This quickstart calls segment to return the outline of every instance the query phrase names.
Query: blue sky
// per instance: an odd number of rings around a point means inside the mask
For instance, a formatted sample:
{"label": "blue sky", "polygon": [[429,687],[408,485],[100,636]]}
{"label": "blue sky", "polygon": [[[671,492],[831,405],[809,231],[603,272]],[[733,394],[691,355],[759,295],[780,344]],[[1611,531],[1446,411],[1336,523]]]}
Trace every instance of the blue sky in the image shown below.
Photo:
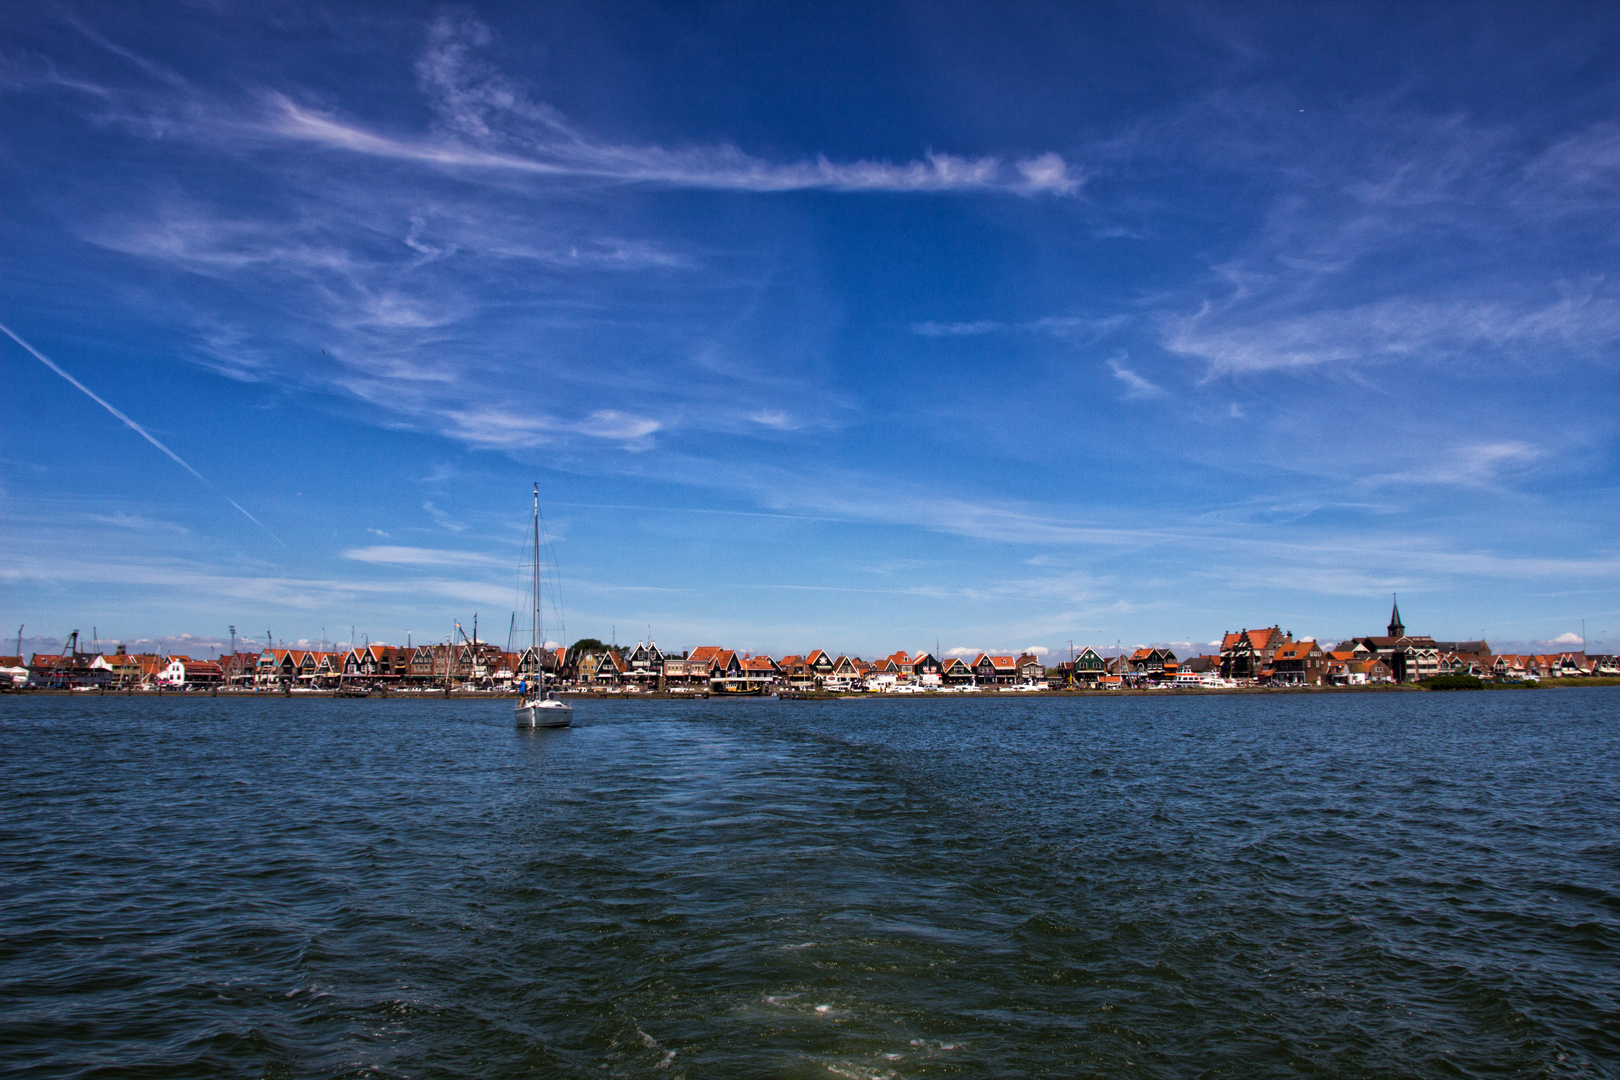
{"label": "blue sky", "polygon": [[1225,629],[1272,624],[1332,640],[1382,627],[1394,591],[1412,631],[1531,644],[1588,633],[1593,649],[1620,650],[1616,477],[1620,308],[1620,15],[1602,5],[805,5],[64,5],[9,5],[0,21],[0,323],[84,387],[1,336],[0,615],[45,642],[75,627],[106,640],[209,644],[239,638],[441,640],[458,620],[504,640],[519,594],[530,485],[537,480],[555,540],[568,634],[767,651],[1020,648],[1209,641]]}

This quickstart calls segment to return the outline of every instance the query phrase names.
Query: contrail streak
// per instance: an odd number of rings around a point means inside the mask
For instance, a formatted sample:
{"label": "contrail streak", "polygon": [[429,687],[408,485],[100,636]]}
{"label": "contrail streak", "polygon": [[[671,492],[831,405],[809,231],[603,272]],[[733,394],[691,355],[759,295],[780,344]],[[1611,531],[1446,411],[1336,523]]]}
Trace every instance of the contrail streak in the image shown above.
{"label": "contrail streak", "polygon": [[285,543],[239,504],[221,491],[198,471],[131,418],[102,398],[2,323],[0,330],[33,356],[65,380],[96,402],[172,460],[221,496],[249,520],[285,547]]}

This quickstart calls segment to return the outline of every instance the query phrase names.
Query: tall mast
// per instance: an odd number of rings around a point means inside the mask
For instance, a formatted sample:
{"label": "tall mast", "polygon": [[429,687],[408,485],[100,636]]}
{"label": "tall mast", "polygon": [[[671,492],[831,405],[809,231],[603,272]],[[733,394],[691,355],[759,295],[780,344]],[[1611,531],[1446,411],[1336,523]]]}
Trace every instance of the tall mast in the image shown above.
{"label": "tall mast", "polygon": [[539,574],[539,529],[538,506],[538,482],[534,486],[533,527],[533,605],[531,628],[531,646],[537,666],[537,674],[543,682],[543,667],[538,649],[538,626],[540,605]]}

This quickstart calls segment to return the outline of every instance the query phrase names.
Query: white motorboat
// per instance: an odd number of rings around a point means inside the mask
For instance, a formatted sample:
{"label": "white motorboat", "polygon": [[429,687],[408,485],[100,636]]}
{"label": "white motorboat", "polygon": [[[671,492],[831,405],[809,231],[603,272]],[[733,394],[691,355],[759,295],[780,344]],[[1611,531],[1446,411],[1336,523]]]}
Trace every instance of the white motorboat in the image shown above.
{"label": "white motorboat", "polygon": [[546,673],[541,651],[540,620],[540,521],[538,503],[538,482],[534,487],[533,532],[533,605],[531,629],[531,650],[536,668],[536,684],[532,687],[524,686],[514,710],[516,726],[520,728],[563,728],[571,726],[573,707],[559,698],[555,691],[548,692],[545,688]]}

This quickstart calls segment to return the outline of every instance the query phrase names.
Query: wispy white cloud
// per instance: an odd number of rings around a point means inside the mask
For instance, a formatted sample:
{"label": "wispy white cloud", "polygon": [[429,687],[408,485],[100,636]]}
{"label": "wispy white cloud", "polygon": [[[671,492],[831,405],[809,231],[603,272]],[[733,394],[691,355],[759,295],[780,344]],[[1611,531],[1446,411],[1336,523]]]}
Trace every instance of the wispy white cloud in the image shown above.
{"label": "wispy white cloud", "polygon": [[570,436],[583,436],[614,443],[632,451],[651,447],[650,438],[664,426],[660,420],[624,411],[609,409],[596,410],[581,419],[565,420],[533,410],[495,404],[474,403],[464,407],[439,410],[422,410],[429,421],[437,414],[445,421],[440,431],[462,442],[477,447],[506,450],[531,448],[555,444]]}
{"label": "wispy white cloud", "polygon": [[858,161],[839,163],[820,156],[808,161],[772,163],[727,145],[680,148],[601,142],[573,126],[553,106],[531,100],[521,84],[491,67],[478,52],[491,41],[488,29],[476,20],[442,16],[429,27],[429,43],[417,64],[418,80],[436,114],[436,134],[422,138],[377,133],[331,112],[300,104],[284,94],[271,93],[265,129],[278,135],[354,153],[448,168],[764,193],[802,190],[926,192],[997,190],[1026,195],[1075,193],[1085,180],[1061,155],[1048,151],[1006,163],[994,157],[965,158],[933,151],[911,162]]}
{"label": "wispy white cloud", "polygon": [[1048,316],[1026,322],[1008,322],[993,320],[982,320],[962,322],[943,322],[925,321],[912,324],[912,331],[918,335],[930,337],[973,337],[1000,332],[1037,332],[1065,338],[1082,329],[1102,331],[1118,326],[1122,317],[1114,316],[1097,319],[1084,319],[1073,317]]}
{"label": "wispy white cloud", "polygon": [[[217,611],[220,600],[251,603],[260,609],[276,608],[315,613],[331,611],[334,604],[350,607],[392,608],[409,606],[397,580],[356,580],[331,577],[269,574],[246,567],[229,574],[204,560],[109,555],[86,564],[77,578],[88,585],[161,591],[164,597],[184,597],[193,610]],[[511,587],[477,581],[424,577],[411,580],[410,594],[486,605],[493,610],[505,609],[512,599]],[[50,581],[60,578],[60,562],[43,552],[23,552],[0,570],[0,579],[13,582]]]}
{"label": "wispy white cloud", "polygon": [[1508,472],[1525,467],[1546,457],[1546,450],[1520,440],[1462,445],[1450,450],[1435,453],[1409,470],[1366,477],[1361,483],[1372,486],[1390,483],[1438,484],[1478,487],[1498,481]]}
{"label": "wispy white cloud", "polygon": [[794,430],[801,426],[792,416],[782,410],[766,408],[748,413],[748,419],[758,425],[784,431]]}
{"label": "wispy white cloud", "polygon": [[116,513],[87,515],[90,520],[104,525],[141,532],[164,532],[184,534],[190,531],[178,524],[120,511]]}
{"label": "wispy white cloud", "polygon": [[913,325],[913,331],[919,335],[931,337],[947,337],[978,336],[991,333],[1003,329],[1006,324],[997,321],[981,320],[980,321],[947,323],[931,322],[921,322]]}
{"label": "wispy white cloud", "polygon": [[462,139],[418,139],[381,135],[330,113],[297,104],[282,94],[273,94],[265,129],[281,136],[362,155],[414,162],[435,167],[760,193],[822,189],[844,192],[940,193],[954,191],[1004,191],[1016,194],[1072,194],[1083,183],[1055,153],[1015,162],[1010,175],[1004,162],[992,157],[965,159],[946,153],[929,153],[921,160],[902,163],[863,161],[836,163],[820,156],[812,161],[780,164],[763,161],[729,145],[675,150],[654,146],[613,146],[591,142],[582,136],[566,139],[529,136],[510,151],[486,149]]}
{"label": "wispy white cloud", "polygon": [[404,546],[378,546],[347,549],[342,554],[345,559],[379,565],[402,566],[492,566],[509,567],[514,561],[480,553]]}
{"label": "wispy white cloud", "polygon": [[[358,399],[389,425],[429,431],[474,447],[509,451],[607,442],[634,452],[652,447],[661,434],[684,429],[731,433],[825,427],[840,395],[825,385],[814,395],[784,359],[730,373],[734,401],[718,400],[683,368],[726,347],[715,327],[685,326],[677,332],[694,339],[690,360],[674,364],[614,363],[589,381],[571,355],[602,324],[647,319],[646,293],[605,292],[574,271],[688,275],[708,270],[705,282],[653,294],[656,303],[692,310],[694,288],[726,294],[729,310],[738,291],[760,288],[758,275],[733,268],[714,274],[716,253],[608,227],[567,201],[576,188],[512,183],[511,176],[762,192],[819,189],[832,191],[1074,193],[1084,178],[1053,152],[1015,160],[933,153],[908,162],[769,161],[724,144],[672,148],[595,138],[483,59],[490,32],[475,21],[449,16],[433,21],[417,65],[418,85],[434,116],[427,130],[400,134],[359,123],[289,87],[262,94],[258,114],[172,78],[107,90],[104,119],[134,134],[228,146],[276,174],[275,196],[252,209],[214,207],[166,187],[82,218],[79,233],[105,249],[228,284],[265,308],[229,321],[214,311],[198,310],[191,359],[228,378]],[[311,143],[388,161],[416,161],[434,168],[377,181],[308,157]],[[561,371],[537,408],[491,403],[488,387],[510,380],[516,363],[540,378]],[[750,389],[813,403],[792,412],[743,404]],[[511,333],[472,344],[467,334],[497,309]],[[638,348],[671,349],[668,327],[647,327]],[[471,193],[460,181],[478,171],[493,172],[491,185]],[[271,315],[283,336],[267,341],[259,315]],[[814,361],[813,333],[794,346]],[[510,272],[517,260],[532,264],[532,275]],[[443,168],[458,169],[458,181],[447,188]],[[1062,319],[1033,323],[1057,334]],[[292,174],[282,167],[290,153],[300,164]],[[736,351],[757,355],[757,339]]]}
{"label": "wispy white cloud", "polygon": [[1121,358],[1110,358],[1107,363],[1114,377],[1126,386],[1127,390],[1124,396],[1128,399],[1142,399],[1163,396],[1163,389],[1124,365]]}
{"label": "wispy white cloud", "polygon": [[452,532],[465,532],[469,525],[456,520],[439,508],[431,501],[424,501],[422,508],[438,526]]}
{"label": "wispy white cloud", "polygon": [[1157,303],[1160,345],[1202,365],[1208,377],[1398,363],[1467,370],[1529,368],[1555,358],[1591,362],[1620,339],[1620,292],[1585,251],[1572,264],[1595,269],[1571,272],[1570,252],[1595,237],[1612,255],[1620,214],[1613,197],[1620,175],[1620,125],[1595,123],[1547,147],[1459,115],[1430,115],[1392,108],[1386,100],[1348,105],[1334,112],[1335,138],[1321,138],[1314,126],[1276,131],[1277,101],[1227,93],[1145,129],[1117,153],[1187,155],[1192,160],[1238,169],[1271,198],[1246,240],[1212,260],[1209,278],[1194,295]]}
{"label": "wispy white cloud", "polygon": [[1257,307],[1244,298],[1225,303],[1207,303],[1193,314],[1168,318],[1163,343],[1168,350],[1203,362],[1210,377],[1335,365],[1410,360],[1444,365],[1486,349],[1494,353],[1512,347],[1550,345],[1590,349],[1620,341],[1620,298],[1588,295],[1528,304],[1521,301],[1444,302],[1399,298],[1348,307],[1301,312]]}

